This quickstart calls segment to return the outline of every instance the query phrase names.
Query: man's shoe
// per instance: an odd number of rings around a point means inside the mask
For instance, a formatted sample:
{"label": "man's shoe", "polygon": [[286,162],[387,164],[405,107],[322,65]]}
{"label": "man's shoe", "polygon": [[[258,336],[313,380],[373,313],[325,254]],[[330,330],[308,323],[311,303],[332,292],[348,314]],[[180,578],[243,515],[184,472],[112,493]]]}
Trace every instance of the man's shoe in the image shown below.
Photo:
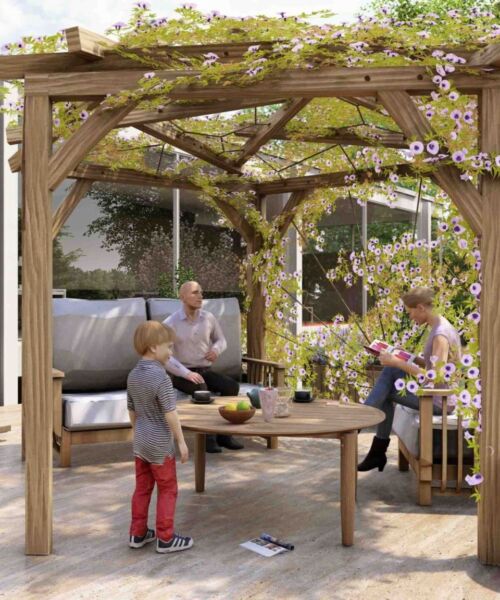
{"label": "man's shoe", "polygon": [[174,533],[172,539],[168,541],[164,541],[158,538],[156,548],[156,552],[161,553],[166,553],[177,552],[189,549],[193,546],[193,539],[190,537],[184,537]]}
{"label": "man's shoe", "polygon": [[142,536],[130,536],[129,541],[129,547],[136,549],[142,547],[148,543],[153,542],[156,538],[154,529],[147,529],[146,535]]}
{"label": "man's shoe", "polygon": [[214,435],[207,435],[206,437],[206,441],[205,448],[207,453],[218,453],[222,452],[222,449],[218,444],[216,440],[216,436]]}
{"label": "man's shoe", "polygon": [[243,444],[235,440],[232,436],[226,435],[217,435],[216,438],[217,443],[221,446],[231,450],[238,450],[244,448]]}

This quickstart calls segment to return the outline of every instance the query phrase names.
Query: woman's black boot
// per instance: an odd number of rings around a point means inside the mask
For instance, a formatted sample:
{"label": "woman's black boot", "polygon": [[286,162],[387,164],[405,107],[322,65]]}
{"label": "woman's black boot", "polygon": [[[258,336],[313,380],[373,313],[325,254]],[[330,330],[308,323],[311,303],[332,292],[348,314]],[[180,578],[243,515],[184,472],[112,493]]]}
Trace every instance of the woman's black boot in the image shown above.
{"label": "woman's black boot", "polygon": [[371,447],[365,459],[358,465],[357,470],[362,472],[371,470],[375,468],[382,472],[387,462],[386,452],[391,439],[383,439],[376,436],[373,439]]}

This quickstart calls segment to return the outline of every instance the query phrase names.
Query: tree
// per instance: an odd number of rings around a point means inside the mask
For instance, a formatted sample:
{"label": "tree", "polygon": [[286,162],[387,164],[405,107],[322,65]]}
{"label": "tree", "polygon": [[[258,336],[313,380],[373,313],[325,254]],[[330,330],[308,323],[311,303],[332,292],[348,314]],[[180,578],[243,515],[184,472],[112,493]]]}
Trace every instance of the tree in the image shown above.
{"label": "tree", "polygon": [[474,9],[485,11],[490,11],[500,17],[500,3],[496,0],[373,0],[364,8],[370,12],[383,10],[396,19],[402,21],[410,21],[420,15],[430,13],[434,13],[440,16],[445,15],[451,10],[459,10],[463,12],[470,12]]}

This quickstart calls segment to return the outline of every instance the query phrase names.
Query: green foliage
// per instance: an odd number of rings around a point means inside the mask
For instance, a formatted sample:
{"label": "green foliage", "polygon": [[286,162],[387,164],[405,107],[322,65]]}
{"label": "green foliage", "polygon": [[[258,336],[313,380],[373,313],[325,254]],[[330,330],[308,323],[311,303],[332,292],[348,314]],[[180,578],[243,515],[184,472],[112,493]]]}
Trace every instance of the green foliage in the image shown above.
{"label": "green foliage", "polygon": [[171,275],[166,273],[161,274],[158,279],[158,292],[161,297],[174,298],[178,296],[178,291],[183,283],[190,281],[196,281],[197,279],[196,275],[192,269],[184,266],[180,264],[176,271],[176,289],[174,289]]}
{"label": "green foliage", "polygon": [[448,16],[448,12],[452,10],[469,11],[476,9],[479,11],[492,11],[495,15],[500,16],[500,5],[497,0],[372,0],[365,9],[365,11],[378,13],[383,9],[401,21],[409,21],[420,15],[430,13],[434,13],[440,16]]}

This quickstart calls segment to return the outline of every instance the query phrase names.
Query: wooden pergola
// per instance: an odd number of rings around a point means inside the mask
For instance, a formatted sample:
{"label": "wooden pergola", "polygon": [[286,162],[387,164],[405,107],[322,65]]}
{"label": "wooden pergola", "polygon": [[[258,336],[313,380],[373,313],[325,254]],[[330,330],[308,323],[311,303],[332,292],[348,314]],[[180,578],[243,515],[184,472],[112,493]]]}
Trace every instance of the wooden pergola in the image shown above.
{"label": "wooden pergola", "polygon": [[[125,169],[113,170],[105,166],[83,162],[90,151],[113,129],[132,126],[157,139],[238,177],[244,164],[272,139],[287,139],[285,127],[313,98],[335,97],[391,116],[403,133],[384,133],[375,144],[404,149],[411,139],[425,139],[434,130],[412,98],[427,95],[436,88],[427,68],[422,66],[388,67],[331,67],[283,72],[269,80],[244,87],[236,85],[176,85],[168,94],[169,105],[160,110],[141,110],[134,101],[111,109],[102,105],[105,95],[136,88],[145,71],[145,65],[116,53],[110,39],[76,27],[66,30],[68,53],[0,56],[0,80],[24,79],[25,93],[23,127],[8,130],[8,142],[23,146],[10,160],[11,170],[23,173],[23,219],[22,226],[23,288],[22,328],[23,350],[23,392],[26,450],[26,554],[44,555],[52,552],[52,241],[93,182],[110,182],[144,186],[196,189],[192,181]],[[482,401],[481,461],[484,478],[478,510],[478,557],[485,564],[500,565],[500,404],[496,396],[500,391],[500,324],[496,291],[500,286],[500,206],[500,179],[484,174],[479,188],[460,178],[460,170],[448,164],[435,170],[430,177],[448,194],[481,241],[483,282],[481,327]],[[459,51],[468,63],[452,74],[457,90],[478,97],[480,121],[480,151],[500,154],[500,45],[490,45],[476,52]],[[216,152],[192,135],[180,133],[170,124],[171,120],[281,103],[268,122],[243,131],[246,140],[235,159]],[[301,204],[313,189],[324,187],[345,187],[348,171],[286,178],[254,184],[243,178],[223,185],[233,190],[254,190],[257,210],[267,194],[291,193],[279,216],[279,235],[284,236]],[[52,103],[63,100],[85,102],[91,115],[70,138],[53,151]],[[197,57],[215,51],[223,61],[238,61],[252,43],[246,43],[154,48],[166,62],[174,49],[176,56]],[[261,287],[250,279],[251,297],[248,346],[249,355],[263,358],[264,302]],[[258,250],[264,242],[256,228],[229,203],[219,199],[218,208],[246,240],[249,253]],[[301,141],[366,146],[370,142],[347,131],[334,131],[330,137],[302,136]],[[52,215],[52,193],[67,177],[76,180],[60,207]],[[375,182],[385,177],[371,170],[354,172],[357,182]],[[182,74],[178,69],[155,71],[158,78],[173,81]],[[413,173],[408,164],[394,165],[394,170],[405,176]]]}

